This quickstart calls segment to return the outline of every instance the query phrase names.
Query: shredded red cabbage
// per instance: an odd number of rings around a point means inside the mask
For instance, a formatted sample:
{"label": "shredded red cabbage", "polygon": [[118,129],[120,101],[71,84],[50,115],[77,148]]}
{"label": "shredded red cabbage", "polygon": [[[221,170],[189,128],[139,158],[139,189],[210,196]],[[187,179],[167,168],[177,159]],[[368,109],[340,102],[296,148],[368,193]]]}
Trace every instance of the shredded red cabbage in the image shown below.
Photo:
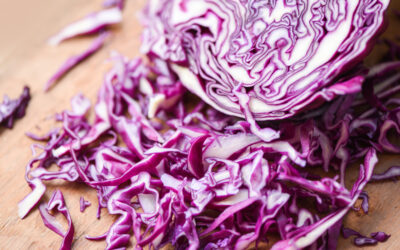
{"label": "shredded red cabbage", "polygon": [[[337,241],[337,234],[328,233],[335,228],[340,228],[342,217],[353,207],[356,200],[365,196],[361,191],[371,177],[374,166],[377,161],[376,150],[384,151],[388,141],[379,142],[385,122],[390,121],[399,125],[400,108],[389,110],[384,114],[374,108],[355,113],[353,105],[359,97],[355,94],[342,97],[316,110],[312,117],[298,116],[294,119],[270,125],[268,131],[280,131],[279,137],[265,139],[269,133],[250,119],[245,121],[222,114],[185,92],[184,88],[165,62],[157,59],[152,66],[147,66],[139,59],[129,60],[119,55],[113,54],[114,67],[106,76],[94,109],[96,116],[94,123],[90,123],[85,117],[91,103],[80,94],[72,100],[72,110],[64,112],[58,116],[63,125],[45,137],[47,144],[27,167],[27,180],[35,190],[20,203],[21,217],[37,204],[44,192],[42,181],[58,178],[68,181],[83,181],[98,192],[99,206],[108,208],[109,213],[121,216],[107,232],[106,240],[109,249],[126,246],[131,238],[130,233],[133,229],[136,244],[142,248],[148,245],[159,247],[169,243],[179,248],[231,247],[244,248],[254,242],[266,241],[269,234],[279,233],[281,240],[274,245],[274,250],[291,247],[302,248],[310,246],[325,247]],[[343,186],[345,169],[350,163],[364,157],[359,178],[350,191]],[[334,178],[313,176],[313,166],[322,166],[327,171],[337,171],[338,176]],[[313,202],[319,211],[328,214],[323,217],[301,204],[299,200]],[[52,162],[59,167],[59,171],[51,172],[46,169]],[[189,98],[194,105],[191,109],[185,104]],[[118,136],[125,145],[120,146]],[[389,98],[385,103],[395,100]]]}
{"label": "shredded red cabbage", "polygon": [[171,67],[179,77],[185,87],[218,110],[227,114],[244,118],[243,107],[234,95],[234,91],[240,84],[248,97],[248,110],[256,120],[274,120],[288,118],[308,108],[316,106],[337,96],[358,92],[363,81],[362,75],[344,81],[338,77],[350,70],[351,66],[363,59],[370,49],[371,40],[382,27],[384,13],[390,0],[316,1],[279,1],[195,0],[149,0],[142,19],[145,29],[143,35],[142,52],[172,62]]}
{"label": "shredded red cabbage", "polygon": [[[130,60],[118,54],[111,54],[115,65],[106,75],[94,108],[94,122],[87,119],[91,104],[82,94],[71,99],[72,108],[56,116],[61,126],[42,136],[27,134],[34,140],[46,143],[33,145],[33,158],[26,166],[26,179],[32,190],[19,204],[19,217],[24,218],[37,204],[45,225],[63,237],[62,249],[70,248],[74,229],[61,192],[56,190],[47,207],[42,201],[46,188],[44,181],[59,179],[69,182],[83,182],[98,193],[98,218],[102,207],[119,217],[107,231],[87,240],[106,240],[107,249],[124,249],[131,242],[139,249],[147,247],[157,249],[167,245],[180,249],[244,249],[254,244],[259,245],[273,241],[271,249],[336,249],[341,227],[344,237],[356,236],[354,244],[365,245],[386,241],[391,236],[381,232],[372,233],[370,238],[342,226],[343,217],[353,208],[358,199],[362,199],[361,208],[368,214],[368,195],[362,190],[369,181],[397,177],[396,167],[381,175],[373,175],[379,152],[399,154],[400,147],[388,139],[390,133],[400,134],[400,100],[397,96],[400,64],[396,56],[370,68],[358,64],[351,73],[344,74],[344,65],[362,59],[370,45],[370,40],[380,28],[388,1],[357,1],[351,2],[332,1],[316,19],[327,23],[323,35],[341,35],[341,25],[352,26],[349,36],[341,39],[345,45],[332,48],[314,40],[307,59],[323,48],[336,55],[328,64],[317,61],[325,70],[311,67],[311,78],[306,77],[293,86],[283,84],[292,82],[279,76],[272,76],[279,84],[276,91],[283,91],[284,95],[270,100],[282,103],[266,111],[255,110],[254,101],[272,93],[262,83],[250,85],[246,82],[231,84],[241,71],[241,67],[254,67],[263,54],[272,56],[258,72],[251,72],[247,77],[262,81],[272,65],[286,67],[277,63],[267,45],[271,43],[286,50],[292,34],[281,41],[265,41],[269,37],[279,34],[279,26],[272,27],[262,36],[262,31],[271,20],[265,20],[257,35],[250,25],[256,24],[262,5],[257,1],[205,1],[151,0],[145,14],[155,19],[147,24],[146,35],[150,64],[138,59]],[[288,13],[284,16],[276,14],[280,21],[287,21],[284,32],[308,13],[301,4],[289,0],[284,8],[281,1],[276,1],[265,7],[272,13],[281,7]],[[97,30],[105,24],[90,16],[87,21],[90,25],[84,29],[75,24],[64,30],[56,41]],[[346,168],[360,160],[359,175],[350,189],[345,188]],[[69,225],[66,233],[47,211],[56,207],[67,218]],[[296,26],[298,34],[315,39],[318,33],[308,34],[310,30],[318,30],[319,22],[315,28]],[[234,58],[228,63],[217,53],[229,49]],[[316,167],[332,173],[334,177],[315,175]],[[307,112],[298,112],[311,102],[316,105]],[[81,197],[80,203],[82,211],[90,204]],[[105,1],[106,5],[116,6],[124,1]],[[219,104],[225,101],[236,105],[231,109]],[[257,120],[289,118],[284,120],[263,122]],[[225,45],[232,35],[236,40],[231,44]],[[50,172],[49,165],[56,165],[58,170]],[[245,51],[237,50],[237,46],[246,46]],[[255,49],[246,45],[256,43]]]}
{"label": "shredded red cabbage", "polygon": [[7,128],[12,128],[16,119],[22,118],[25,114],[27,106],[31,98],[29,88],[25,86],[21,95],[16,99],[11,100],[6,94],[3,98],[3,102],[0,105],[0,126],[3,126]]}
{"label": "shredded red cabbage", "polygon": [[353,241],[355,245],[360,246],[376,245],[379,242],[385,242],[390,236],[383,232],[374,232],[370,234],[370,237],[365,236],[354,230],[349,228],[344,228],[343,226],[342,230],[342,234],[344,238],[348,238],[352,236],[356,236]]}
{"label": "shredded red cabbage", "polygon": [[[360,194],[359,198],[362,199],[361,207],[364,212],[364,213],[368,214],[369,210],[369,198],[368,194],[364,191]],[[371,178],[372,181],[373,179],[374,174]]]}
{"label": "shredded red cabbage", "polygon": [[120,10],[124,10],[123,9],[125,5],[125,0],[104,0],[103,5],[106,8],[115,7],[115,6],[119,8]]}
{"label": "shredded red cabbage", "polygon": [[108,37],[108,33],[103,33],[99,35],[99,37],[95,39],[89,47],[79,55],[75,55],[67,59],[63,64],[56,72],[48,81],[45,86],[44,90],[47,91],[61,78],[72,69],[84,60],[86,59],[96,52],[102,47],[105,42],[107,37]]}
{"label": "shredded red cabbage", "polygon": [[90,201],[86,201],[83,197],[80,197],[80,212],[84,212],[87,207],[91,206],[91,202]]}
{"label": "shredded red cabbage", "polygon": [[[72,249],[71,248],[74,232],[74,228],[71,217],[65,204],[64,198],[60,190],[56,190],[53,194],[48,203],[47,206],[42,202],[39,206],[39,211],[45,225],[47,227],[64,238],[60,248],[62,250]],[[63,215],[67,219],[68,223],[68,230],[65,232],[61,225],[57,221],[55,217],[48,212],[55,209]]]}

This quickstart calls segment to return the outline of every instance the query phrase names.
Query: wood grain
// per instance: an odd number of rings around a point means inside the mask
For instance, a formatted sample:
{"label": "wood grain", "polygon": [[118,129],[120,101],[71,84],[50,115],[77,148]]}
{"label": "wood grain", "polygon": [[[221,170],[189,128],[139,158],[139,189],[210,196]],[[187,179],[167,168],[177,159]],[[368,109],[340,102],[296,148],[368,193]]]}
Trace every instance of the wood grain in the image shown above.
{"label": "wood grain", "polygon": [[[26,117],[17,122],[13,130],[0,129],[0,249],[58,249],[62,239],[44,226],[37,210],[33,211],[26,219],[20,220],[17,215],[17,204],[30,190],[24,179],[25,167],[31,157],[30,146],[32,142],[23,134],[27,131],[43,134],[54,125],[51,115],[69,107],[69,100],[80,91],[94,102],[104,74],[110,66],[106,61],[111,51],[115,50],[131,58],[139,55],[138,49],[140,44],[140,27],[135,14],[144,6],[145,0],[136,0],[128,1],[124,14],[124,21],[122,25],[115,26],[113,35],[104,48],[69,74],[54,88],[47,95],[42,90],[45,82],[67,57],[80,52],[89,45],[94,37],[86,37],[64,42],[58,48],[45,45],[45,40],[67,24],[101,7],[102,0],[60,0],[12,1],[0,0],[0,35],[0,95],[7,93],[13,97],[17,96],[25,84],[30,85],[33,98],[28,108]],[[366,188],[370,195],[370,213],[366,215],[360,212],[350,212],[343,223],[366,234],[382,230],[393,235],[387,243],[380,244],[372,249],[400,249],[400,215],[400,183],[386,182],[377,184],[369,184]],[[101,221],[96,219],[97,200],[95,192],[80,184],[67,184],[61,181],[49,183],[50,187],[46,194],[50,194],[56,187],[63,191],[75,225],[75,234],[74,249],[104,249],[105,242],[93,242],[85,240],[83,235],[98,235],[106,231],[115,219],[103,210]],[[381,158],[377,171],[382,171],[391,165],[400,162],[400,157],[390,155]],[[83,214],[79,212],[79,198],[82,194],[93,203]],[[385,35],[392,37],[399,35],[399,21],[393,21]],[[350,240],[340,239],[338,249],[358,249],[351,244]],[[356,179],[358,168],[356,167],[348,170],[349,185]],[[400,9],[400,1],[394,0],[390,9]]]}

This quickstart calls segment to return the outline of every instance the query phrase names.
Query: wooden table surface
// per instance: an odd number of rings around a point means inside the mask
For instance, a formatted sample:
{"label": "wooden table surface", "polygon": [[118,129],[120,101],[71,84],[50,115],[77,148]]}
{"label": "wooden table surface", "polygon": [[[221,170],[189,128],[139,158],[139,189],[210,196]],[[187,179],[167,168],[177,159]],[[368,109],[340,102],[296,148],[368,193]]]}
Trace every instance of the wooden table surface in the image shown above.
{"label": "wooden table surface", "polygon": [[[24,0],[14,1],[0,0],[0,96],[7,94],[13,97],[19,95],[24,85],[29,85],[33,96],[24,118],[18,121],[12,130],[0,129],[0,249],[58,249],[62,239],[44,226],[38,211],[34,209],[25,220],[20,220],[17,215],[17,204],[30,190],[24,179],[25,167],[31,157],[30,145],[32,141],[23,134],[27,131],[43,134],[54,125],[51,115],[68,108],[70,99],[79,92],[83,93],[94,102],[104,74],[110,66],[106,61],[111,51],[115,50],[131,58],[139,55],[140,35],[140,26],[135,16],[147,0],[137,0],[127,1],[123,23],[114,27],[113,35],[102,50],[71,72],[48,93],[43,92],[44,83],[69,56],[80,52],[89,45],[94,37],[86,37],[67,41],[56,47],[46,46],[46,39],[68,24],[92,11],[101,9],[102,0],[38,0],[34,1]],[[357,230],[364,234],[382,230],[392,235],[389,241],[369,249],[400,249],[400,183],[386,182],[385,183],[369,184],[366,189],[370,195],[370,212],[367,216],[361,212],[352,212],[345,218],[345,225]],[[84,235],[98,235],[106,231],[115,219],[103,209],[101,221],[96,219],[97,200],[96,193],[83,185],[60,182],[50,182],[45,199],[56,188],[60,188],[64,193],[67,205],[74,221],[75,233],[74,249],[104,249],[105,242],[94,242],[85,240]],[[400,156],[382,156],[376,171],[382,171],[393,164],[400,162]],[[79,198],[82,194],[94,204],[83,213],[79,213]],[[400,34],[398,21],[393,21],[386,32],[386,36],[394,37]],[[358,249],[351,244],[350,240],[340,239],[339,249]],[[356,179],[358,167],[348,170],[348,180],[351,184]],[[400,9],[400,1],[392,0],[391,9]],[[389,13],[390,19],[394,16]]]}

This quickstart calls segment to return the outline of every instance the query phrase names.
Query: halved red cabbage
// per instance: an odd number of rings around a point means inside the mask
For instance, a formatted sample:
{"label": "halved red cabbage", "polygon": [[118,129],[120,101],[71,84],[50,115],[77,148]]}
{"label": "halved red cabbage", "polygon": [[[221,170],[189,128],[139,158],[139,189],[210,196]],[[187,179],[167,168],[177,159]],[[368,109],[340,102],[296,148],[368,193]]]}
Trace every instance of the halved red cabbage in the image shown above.
{"label": "halved red cabbage", "polygon": [[239,99],[234,93],[235,89],[247,95],[249,110],[256,120],[272,120],[290,117],[307,108],[314,107],[337,96],[354,93],[360,91],[363,75],[355,75],[351,78],[343,78],[340,74],[348,71],[368,53],[374,37],[380,30],[389,0],[367,0],[297,1],[279,0],[275,1],[203,0],[150,0],[143,14],[142,21],[145,26],[143,36],[142,51],[152,57],[157,57],[168,61],[184,86],[216,109],[229,115],[244,117]]}

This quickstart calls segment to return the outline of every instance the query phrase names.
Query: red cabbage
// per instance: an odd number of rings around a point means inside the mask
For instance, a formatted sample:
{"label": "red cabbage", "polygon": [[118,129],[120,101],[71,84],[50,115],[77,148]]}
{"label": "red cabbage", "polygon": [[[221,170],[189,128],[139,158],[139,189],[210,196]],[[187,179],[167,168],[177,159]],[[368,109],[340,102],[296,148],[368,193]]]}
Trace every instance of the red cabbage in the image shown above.
{"label": "red cabbage", "polygon": [[[47,145],[41,147],[43,151],[27,165],[27,180],[32,186],[34,191],[20,203],[21,217],[27,214],[40,200],[44,191],[42,180],[60,179],[83,182],[98,192],[99,208],[106,207],[110,214],[120,215],[104,236],[88,238],[96,240],[106,238],[108,249],[124,247],[129,243],[132,231],[138,247],[152,246],[159,247],[169,243],[178,248],[214,248],[212,247],[244,248],[255,242],[267,241],[269,234],[279,232],[281,240],[274,245],[273,249],[314,247],[331,248],[337,244],[338,231],[344,215],[353,207],[356,200],[364,197],[362,190],[371,177],[377,159],[376,150],[385,151],[379,141],[383,124],[390,118],[398,125],[399,108],[386,111],[385,115],[377,115],[380,111],[372,107],[364,112],[355,112],[353,105],[361,96],[347,95],[317,109],[312,116],[297,116],[293,119],[266,126],[249,119],[245,121],[219,113],[198,99],[194,108],[185,106],[187,98],[194,98],[184,88],[165,62],[158,61],[152,66],[146,66],[141,59],[129,60],[120,55],[114,54],[115,66],[107,74],[94,109],[95,119],[93,123],[85,118],[90,106],[90,102],[80,94],[72,100],[72,109],[57,116],[63,127],[43,137],[32,136],[37,139],[47,140]],[[365,163],[360,166],[360,174],[352,189],[348,190],[342,183],[345,178],[344,171],[351,162],[363,158]],[[324,167],[326,171],[334,171],[339,175],[333,178],[314,176],[312,166]],[[304,199],[314,203],[318,213],[301,204]],[[47,167],[55,163],[60,170],[50,172]],[[272,131],[279,131],[279,137],[265,137]],[[158,96],[164,96],[158,101],[151,101]],[[245,96],[237,92],[238,97],[245,100]],[[382,103],[395,100],[391,96]],[[319,212],[325,213],[325,217],[320,217]],[[364,202],[363,209],[367,210]]]}
{"label": "red cabbage", "polygon": [[91,202],[87,201],[82,197],[80,197],[80,212],[84,212],[86,208],[90,206],[91,204]]}
{"label": "red cabbage", "polygon": [[27,181],[32,190],[32,192],[27,195],[23,200],[19,202],[18,207],[18,214],[20,218],[24,218],[30,211],[33,207],[37,205],[46,191],[46,187],[45,186],[40,179],[36,178],[35,179]]}
{"label": "red cabbage", "polygon": [[25,115],[26,109],[31,97],[30,95],[29,88],[25,86],[21,95],[16,99],[11,100],[6,94],[3,98],[3,102],[0,105],[0,126],[3,126],[7,128],[12,128],[16,119],[22,118]]}
{"label": "red cabbage", "polygon": [[343,226],[342,230],[342,234],[344,238],[348,238],[352,236],[356,236],[354,239],[354,244],[358,246],[375,245],[379,242],[385,242],[390,236],[383,232],[374,232],[370,234],[370,237],[365,236],[354,230],[349,228],[344,228]]}
{"label": "red cabbage", "polygon": [[256,120],[273,120],[291,117],[310,105],[314,107],[324,101],[330,101],[336,96],[354,93],[360,90],[364,75],[356,75],[349,79],[340,79],[340,74],[349,71],[351,66],[363,59],[372,46],[371,39],[382,29],[383,15],[390,0],[320,1],[241,1],[233,0],[223,1],[211,0],[207,1],[195,0],[150,0],[143,14],[142,22],[146,25],[143,35],[142,51],[152,57],[157,57],[171,62],[171,67],[181,80],[183,85],[213,107],[227,114],[244,117],[243,106],[234,94],[235,88],[247,94],[249,110]]}
{"label": "red cabbage", "polygon": [[81,62],[96,52],[102,47],[108,36],[108,33],[102,33],[92,43],[89,48],[88,47],[85,51],[78,55],[73,56],[67,59],[64,63],[57,71],[48,81],[45,86],[44,90],[47,91],[61,78],[73,68],[79,64]]}
{"label": "red cabbage", "polygon": [[[178,249],[242,249],[270,241],[273,234],[279,237],[271,249],[336,249],[341,227],[344,237],[355,236],[355,245],[375,244],[387,240],[391,236],[381,232],[372,233],[370,238],[342,226],[342,220],[358,199],[362,199],[361,208],[368,214],[368,196],[363,190],[368,181],[397,176],[396,167],[381,175],[373,175],[373,170],[378,161],[378,152],[399,153],[399,147],[388,139],[390,132],[400,133],[400,101],[397,97],[400,65],[397,57],[387,58],[370,69],[358,63],[370,49],[372,39],[380,29],[388,0],[324,1],[287,1],[150,0],[143,17],[146,27],[144,35],[144,51],[149,55],[150,63],[140,59],[130,60],[118,54],[111,55],[115,65],[106,75],[94,108],[94,121],[86,119],[91,103],[81,94],[71,100],[71,110],[57,115],[60,127],[42,136],[28,134],[32,139],[46,143],[32,145],[33,158],[26,166],[26,181],[33,190],[19,204],[19,217],[24,218],[37,204],[46,226],[64,238],[61,248],[71,248],[74,228],[60,190],[54,193],[47,207],[41,202],[46,190],[45,181],[59,179],[69,182],[82,182],[97,192],[99,218],[101,208],[118,217],[105,234],[86,239],[106,241],[107,249],[126,248],[131,242],[139,249],[147,247],[158,249],[169,244]],[[65,29],[56,40],[94,32],[107,24],[92,16]],[[345,187],[346,168],[362,160],[358,177],[349,190]],[[47,211],[56,208],[68,219],[69,227],[66,233]],[[331,173],[331,177],[315,175],[315,166]],[[118,5],[124,1],[105,1],[106,6]],[[89,203],[81,197],[80,203],[82,212]],[[50,165],[56,165],[58,170],[50,171]],[[308,41],[305,51],[298,51]],[[194,92],[200,99],[188,92]]]}
{"label": "red cabbage", "polygon": [[49,39],[49,44],[56,45],[63,41],[77,36],[96,33],[105,27],[109,25],[119,23],[122,21],[122,17],[121,10],[115,6],[114,8],[106,9],[100,11],[89,15],[69,25],[63,29],[57,34]]}
{"label": "red cabbage", "polygon": [[[60,190],[56,190],[53,194],[49,201],[47,206],[43,203],[39,205],[39,211],[43,220],[44,224],[50,229],[58,234],[63,237],[63,241],[61,245],[60,250],[64,250],[71,249],[73,238],[74,232],[74,228],[71,217],[65,204],[64,198]],[[55,209],[63,215],[67,219],[68,223],[68,229],[65,233],[61,226],[57,221],[55,217],[48,212]]]}
{"label": "red cabbage", "polygon": [[125,5],[125,0],[104,0],[103,2],[103,6],[106,8],[115,7],[115,6],[119,8],[120,10],[124,10],[123,9]]}
{"label": "red cabbage", "polygon": [[384,242],[385,241],[389,238],[390,238],[390,235],[385,234],[387,233],[381,232],[373,232],[372,234],[371,232],[371,237],[375,239],[380,242]]}
{"label": "red cabbage", "polygon": [[400,166],[393,166],[389,168],[389,169],[382,173],[378,174],[374,174],[371,179],[371,181],[391,180],[395,180],[395,178],[400,176]]}
{"label": "red cabbage", "polygon": [[[364,191],[360,194],[359,198],[362,199],[361,207],[366,214],[368,214],[369,208],[369,198],[368,194]],[[374,176],[374,174],[371,178],[372,181]]]}

